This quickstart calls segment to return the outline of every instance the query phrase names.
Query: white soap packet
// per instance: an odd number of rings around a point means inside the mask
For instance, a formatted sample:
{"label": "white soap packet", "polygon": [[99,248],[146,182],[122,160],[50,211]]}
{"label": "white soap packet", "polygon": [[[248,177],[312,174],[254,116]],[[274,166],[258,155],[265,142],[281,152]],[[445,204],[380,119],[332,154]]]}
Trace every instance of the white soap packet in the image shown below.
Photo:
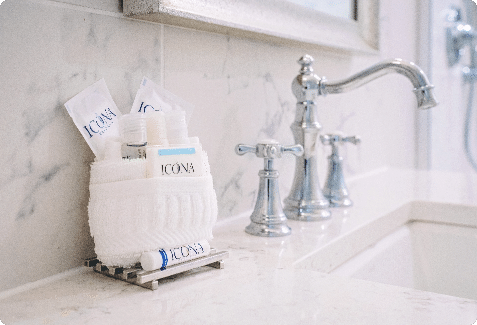
{"label": "white soap packet", "polygon": [[183,110],[186,115],[186,122],[188,123],[193,111],[193,105],[184,100],[156,84],[151,80],[145,77],[144,77],[141,83],[141,85],[136,95],[131,111],[131,113],[150,113],[156,111],[168,112],[174,110]]}
{"label": "white soap packet", "polygon": [[65,107],[77,127],[92,150],[98,160],[103,160],[108,140],[119,138],[119,119],[122,115],[113,100],[108,89],[104,79],[101,79],[78,94],[65,103]]}

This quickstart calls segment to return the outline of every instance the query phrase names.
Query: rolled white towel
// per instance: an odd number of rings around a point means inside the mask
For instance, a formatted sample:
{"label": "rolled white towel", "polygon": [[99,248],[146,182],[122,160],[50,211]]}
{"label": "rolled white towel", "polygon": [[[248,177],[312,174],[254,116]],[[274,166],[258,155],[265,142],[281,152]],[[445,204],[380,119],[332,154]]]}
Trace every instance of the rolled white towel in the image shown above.
{"label": "rolled white towel", "polygon": [[[133,159],[103,160],[94,162],[91,166],[90,179],[90,184],[99,184],[117,182],[121,181],[142,179],[146,178],[146,160],[142,157],[137,159]],[[115,148],[116,152],[117,155],[117,148]]]}
{"label": "rolled white towel", "polygon": [[169,177],[138,179],[117,182],[97,184],[90,184],[90,200],[88,208],[90,230],[95,242],[95,251],[99,260],[106,265],[115,266],[130,267],[138,262],[142,253],[157,250],[161,248],[179,247],[186,243],[195,243],[199,241],[212,239],[212,229],[217,219],[217,200],[214,189],[211,174],[203,177]]}

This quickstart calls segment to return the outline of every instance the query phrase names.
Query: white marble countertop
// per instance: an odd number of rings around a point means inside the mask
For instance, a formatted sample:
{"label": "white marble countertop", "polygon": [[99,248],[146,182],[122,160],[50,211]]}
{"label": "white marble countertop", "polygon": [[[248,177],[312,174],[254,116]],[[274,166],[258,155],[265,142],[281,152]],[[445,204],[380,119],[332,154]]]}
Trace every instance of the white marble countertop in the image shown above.
{"label": "white marble countertop", "polygon": [[477,177],[473,176],[440,172],[421,172],[405,170],[385,170],[347,182],[356,206],[346,210],[334,209],[332,219],[329,223],[288,221],[292,231],[292,236],[277,238],[265,238],[250,236],[243,231],[249,222],[248,213],[217,224],[211,246],[229,252],[230,256],[225,262],[225,268],[220,270],[203,268],[192,274],[162,281],[155,292],[95,273],[90,268],[82,267],[57,276],[1,293],[0,298],[0,319],[5,325],[18,324],[212,324],[473,324],[477,318],[477,301],[343,277],[297,267],[300,262],[332,241],[414,200],[419,200],[477,206]]}

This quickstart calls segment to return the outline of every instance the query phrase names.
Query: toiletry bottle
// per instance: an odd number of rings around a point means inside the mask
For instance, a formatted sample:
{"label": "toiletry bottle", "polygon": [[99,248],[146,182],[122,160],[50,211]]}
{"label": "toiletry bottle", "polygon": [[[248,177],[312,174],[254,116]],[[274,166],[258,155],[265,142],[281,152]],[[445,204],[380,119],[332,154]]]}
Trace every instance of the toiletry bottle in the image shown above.
{"label": "toiletry bottle", "polygon": [[122,140],[122,144],[121,149],[122,158],[126,159],[145,158],[146,156],[147,134],[147,122],[145,114],[131,113],[122,116],[120,120],[120,128]]}
{"label": "toiletry bottle", "polygon": [[181,110],[173,110],[165,113],[165,119],[167,131],[167,134],[169,145],[188,144],[190,143],[189,139],[185,112]]}
{"label": "toiletry bottle", "polygon": [[165,116],[164,112],[160,111],[154,111],[146,113],[147,125],[147,135],[148,145],[152,146],[157,145],[161,146],[165,146],[169,145],[167,137],[167,132],[166,125]]}

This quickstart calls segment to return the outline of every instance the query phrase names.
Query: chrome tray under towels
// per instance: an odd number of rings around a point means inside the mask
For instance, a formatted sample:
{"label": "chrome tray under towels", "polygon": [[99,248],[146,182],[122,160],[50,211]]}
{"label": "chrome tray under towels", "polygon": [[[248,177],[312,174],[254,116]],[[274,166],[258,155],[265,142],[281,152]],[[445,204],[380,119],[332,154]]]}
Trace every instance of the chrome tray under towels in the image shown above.
{"label": "chrome tray under towels", "polygon": [[124,281],[153,290],[159,289],[159,280],[200,267],[207,266],[218,269],[224,268],[224,259],[228,257],[229,253],[225,251],[218,252],[212,248],[209,254],[204,256],[177,264],[169,266],[164,269],[158,269],[150,271],[146,271],[142,269],[139,262],[135,267],[127,268],[107,266],[103,264],[96,258],[87,259],[84,266],[93,267],[94,271],[113,278]]}

